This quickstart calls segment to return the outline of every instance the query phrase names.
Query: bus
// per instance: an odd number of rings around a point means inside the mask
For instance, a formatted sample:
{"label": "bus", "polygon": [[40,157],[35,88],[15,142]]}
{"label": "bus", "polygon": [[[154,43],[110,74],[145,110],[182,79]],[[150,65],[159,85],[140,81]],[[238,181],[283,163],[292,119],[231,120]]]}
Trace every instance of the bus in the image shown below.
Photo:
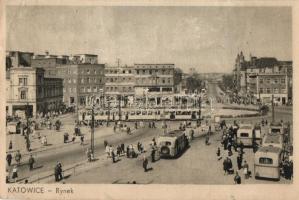
{"label": "bus", "polygon": [[175,130],[164,134],[164,135],[159,136],[157,140],[158,150],[159,148],[160,157],[167,157],[174,158],[181,154],[186,148],[187,148],[188,144],[187,138],[184,132],[180,130]]}
{"label": "bus", "polygon": [[241,141],[245,147],[246,146],[252,147],[254,143],[254,127],[250,124],[241,124],[238,130],[237,131],[237,144],[241,145]]}
{"label": "bus", "polygon": [[278,147],[272,146],[264,146],[260,148],[259,148],[257,152],[255,153],[254,158],[254,174],[255,178],[267,178],[279,180],[280,178],[280,170],[282,163],[283,156],[282,153],[282,149]]}

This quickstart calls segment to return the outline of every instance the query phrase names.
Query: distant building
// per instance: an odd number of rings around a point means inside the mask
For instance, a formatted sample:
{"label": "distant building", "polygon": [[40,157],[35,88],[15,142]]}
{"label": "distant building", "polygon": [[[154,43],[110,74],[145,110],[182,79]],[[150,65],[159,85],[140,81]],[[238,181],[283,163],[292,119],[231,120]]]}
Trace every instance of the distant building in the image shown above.
{"label": "distant building", "polygon": [[6,80],[6,110],[8,115],[17,115],[21,113],[25,114],[27,109],[32,117],[38,115],[36,114],[41,112],[45,113],[49,111],[58,111],[62,103],[63,92],[62,79],[56,78],[44,78],[44,70],[40,68],[24,67],[14,67],[7,71],[10,75]]}
{"label": "distant building", "polygon": [[237,55],[236,63],[234,73],[234,79],[237,92],[238,91],[242,94],[248,97],[253,97],[257,100],[263,103],[270,103],[273,95],[275,104],[281,105],[286,104],[292,101],[292,61],[279,61],[275,58],[271,57],[263,57],[259,58],[251,56],[250,60],[248,61],[245,60],[242,53]]}

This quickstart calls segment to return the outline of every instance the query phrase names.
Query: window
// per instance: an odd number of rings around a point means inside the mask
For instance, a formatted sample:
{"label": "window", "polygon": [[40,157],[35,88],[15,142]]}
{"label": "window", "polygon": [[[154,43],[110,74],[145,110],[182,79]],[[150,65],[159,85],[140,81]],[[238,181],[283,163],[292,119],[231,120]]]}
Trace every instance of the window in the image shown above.
{"label": "window", "polygon": [[278,83],[278,79],[274,79],[274,83],[277,84]]}
{"label": "window", "polygon": [[282,78],[281,81],[282,84],[285,84],[285,78]]}
{"label": "window", "polygon": [[141,70],[143,71],[143,74],[145,74],[145,70]]}
{"label": "window", "polygon": [[123,70],[123,74],[125,74],[125,70]]}
{"label": "window", "polygon": [[163,78],[162,83],[165,83],[165,79],[164,80]]}
{"label": "window", "polygon": [[170,78],[168,78],[168,83],[170,83]]}
{"label": "window", "polygon": [[262,85],[264,81],[261,77],[259,80],[260,85],[261,83]]}
{"label": "window", "polygon": [[247,133],[240,133],[240,136],[243,137],[249,137],[249,134]]}
{"label": "window", "polygon": [[71,78],[68,78],[68,83],[71,83]]}
{"label": "window", "polygon": [[26,86],[27,84],[27,78],[19,78],[19,85]]}
{"label": "window", "polygon": [[263,93],[263,91],[264,93],[263,88],[259,88],[259,93]]}
{"label": "window", "polygon": [[84,78],[82,78],[81,81],[81,83],[84,83]]}
{"label": "window", "polygon": [[98,71],[94,70],[94,74],[97,74],[97,72]]}
{"label": "window", "polygon": [[88,69],[86,70],[87,74],[90,74],[90,70]]}
{"label": "window", "polygon": [[279,93],[279,89],[278,88],[274,88],[274,93],[277,93],[275,94]]}
{"label": "window", "polygon": [[152,74],[152,70],[149,70],[149,74]]}
{"label": "window", "polygon": [[95,79],[94,77],[94,83],[98,82],[97,81],[96,77]]}
{"label": "window", "polygon": [[269,95],[271,93],[271,89],[269,88],[266,89],[266,90]]}
{"label": "window", "polygon": [[25,99],[27,99],[26,91],[22,90],[20,93],[20,98],[24,100]]}
{"label": "window", "polygon": [[267,78],[267,83],[270,83],[270,78]]}
{"label": "window", "polygon": [[72,88],[69,88],[69,92],[72,93]]}
{"label": "window", "polygon": [[73,83],[76,83],[76,79],[73,79]]}
{"label": "window", "polygon": [[273,160],[270,158],[261,157],[260,159],[259,157],[259,163],[262,164],[266,164],[270,165],[273,164]]}
{"label": "window", "polygon": [[136,73],[139,74],[139,70],[136,70]]}
{"label": "window", "polygon": [[94,92],[97,92],[97,87],[94,86],[93,89]]}
{"label": "window", "polygon": [[87,83],[90,83],[90,78],[87,78]]}
{"label": "window", "polygon": [[129,74],[131,74],[131,70],[129,70]]}

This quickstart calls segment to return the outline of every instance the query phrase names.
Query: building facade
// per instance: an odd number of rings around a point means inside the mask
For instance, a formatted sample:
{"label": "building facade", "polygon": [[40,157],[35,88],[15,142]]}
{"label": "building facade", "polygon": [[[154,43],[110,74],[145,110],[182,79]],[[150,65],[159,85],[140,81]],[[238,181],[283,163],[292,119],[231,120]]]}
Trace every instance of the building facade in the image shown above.
{"label": "building facade", "polygon": [[275,104],[280,105],[289,104],[292,100],[292,61],[279,61],[275,58],[271,57],[263,57],[259,58],[251,56],[249,61],[245,60],[243,55],[241,51],[241,54],[237,56],[235,68],[234,73],[234,78],[236,90],[242,94],[254,99],[263,103],[270,103],[272,100],[272,95]]}
{"label": "building facade", "polygon": [[105,70],[105,94],[108,96],[114,96],[118,95],[127,96],[134,96],[135,92],[135,71],[134,67],[130,66],[126,66],[124,67],[107,67]]}
{"label": "building facade", "polygon": [[97,56],[88,54],[79,54],[81,55],[69,56],[47,56],[34,58],[32,62],[33,67],[40,67],[45,69],[45,76],[49,78],[59,78],[63,79],[63,101],[66,106],[82,106],[91,104],[94,98],[96,98],[96,103],[100,103],[100,102],[103,97],[103,93],[105,81],[104,78],[104,74],[105,64],[97,64]]}
{"label": "building facade", "polygon": [[6,110],[8,115],[18,115],[22,113],[22,115],[28,111],[30,116],[36,116],[37,114],[42,112],[45,113],[49,111],[58,111],[62,103],[63,92],[62,79],[56,78],[44,78],[44,69],[39,68],[25,67],[14,67],[6,72],[10,74],[8,79],[6,79]]}
{"label": "building facade", "polygon": [[170,94],[174,93],[174,64],[134,64],[136,74],[135,75],[135,95],[140,96],[140,95],[144,95],[145,92],[149,94],[161,95],[164,94]]}

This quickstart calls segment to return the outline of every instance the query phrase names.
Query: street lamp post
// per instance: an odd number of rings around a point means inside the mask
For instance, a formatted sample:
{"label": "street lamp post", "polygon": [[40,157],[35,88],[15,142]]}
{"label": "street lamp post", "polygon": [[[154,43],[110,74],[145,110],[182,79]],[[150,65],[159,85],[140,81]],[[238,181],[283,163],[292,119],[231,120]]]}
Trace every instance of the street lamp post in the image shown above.
{"label": "street lamp post", "polygon": [[93,100],[92,102],[92,113],[91,128],[91,152],[94,156],[94,108],[95,106]]}
{"label": "street lamp post", "polygon": [[272,98],[271,102],[272,106],[272,122],[276,121],[275,120],[275,116],[274,105],[274,79],[272,82]]}

